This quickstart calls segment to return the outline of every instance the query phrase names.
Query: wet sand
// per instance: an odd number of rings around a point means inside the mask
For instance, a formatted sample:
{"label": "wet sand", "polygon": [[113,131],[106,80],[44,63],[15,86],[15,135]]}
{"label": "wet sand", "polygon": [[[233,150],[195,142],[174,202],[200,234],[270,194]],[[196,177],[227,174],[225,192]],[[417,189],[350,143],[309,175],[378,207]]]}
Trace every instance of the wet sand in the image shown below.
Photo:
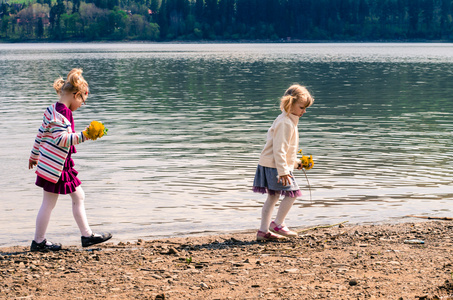
{"label": "wet sand", "polygon": [[[27,247],[0,248],[0,299],[7,299],[453,299],[453,223],[449,221],[416,221],[412,222],[378,225],[353,225],[343,224],[327,228],[308,229],[300,233],[299,237],[278,242],[256,242],[254,231],[231,234],[143,241],[139,240],[133,243],[108,243],[83,250],[79,245],[66,247],[63,251],[52,253],[30,253]],[[421,240],[425,244],[407,243],[412,240]]]}

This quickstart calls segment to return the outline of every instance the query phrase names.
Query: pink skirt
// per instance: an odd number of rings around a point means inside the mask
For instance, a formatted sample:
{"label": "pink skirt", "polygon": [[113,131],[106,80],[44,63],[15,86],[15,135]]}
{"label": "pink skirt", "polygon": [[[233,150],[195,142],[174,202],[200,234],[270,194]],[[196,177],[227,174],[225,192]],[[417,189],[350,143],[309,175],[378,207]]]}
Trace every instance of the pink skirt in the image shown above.
{"label": "pink skirt", "polygon": [[43,188],[45,191],[58,194],[69,194],[75,192],[77,187],[81,185],[81,181],[77,178],[78,172],[74,168],[74,163],[71,157],[71,153],[69,153],[65,161],[64,167],[61,175],[57,183],[53,183],[42,178],[38,176],[36,180],[36,185]]}

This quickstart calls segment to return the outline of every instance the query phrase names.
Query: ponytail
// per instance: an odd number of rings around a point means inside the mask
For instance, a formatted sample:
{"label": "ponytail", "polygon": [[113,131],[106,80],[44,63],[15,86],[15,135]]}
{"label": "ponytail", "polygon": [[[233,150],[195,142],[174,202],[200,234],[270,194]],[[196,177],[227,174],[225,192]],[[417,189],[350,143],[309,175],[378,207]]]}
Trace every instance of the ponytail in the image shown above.
{"label": "ponytail", "polygon": [[293,105],[299,102],[303,102],[306,108],[312,105],[314,101],[313,97],[310,94],[306,88],[300,85],[296,84],[291,86],[285,91],[284,96],[280,100],[280,109],[285,112],[289,114]]}
{"label": "ponytail", "polygon": [[67,76],[67,79],[65,80],[61,77],[54,81],[53,86],[59,96],[62,93],[70,92],[73,93],[79,92],[86,93],[88,92],[88,84],[82,75],[83,71],[82,69],[77,69],[75,68],[70,71]]}
{"label": "ponytail", "polygon": [[70,71],[67,77],[67,81],[75,88],[79,88],[84,85],[87,85],[87,83],[83,77],[82,76],[83,71],[80,69],[74,69]]}
{"label": "ponytail", "polygon": [[295,97],[294,97],[290,95],[284,95],[281,99],[280,107],[281,111],[284,111],[288,113],[292,110],[291,109],[292,106],[296,101]]}
{"label": "ponytail", "polygon": [[54,81],[54,82],[53,86],[56,91],[57,94],[60,95],[61,90],[65,82],[65,80],[61,77]]}

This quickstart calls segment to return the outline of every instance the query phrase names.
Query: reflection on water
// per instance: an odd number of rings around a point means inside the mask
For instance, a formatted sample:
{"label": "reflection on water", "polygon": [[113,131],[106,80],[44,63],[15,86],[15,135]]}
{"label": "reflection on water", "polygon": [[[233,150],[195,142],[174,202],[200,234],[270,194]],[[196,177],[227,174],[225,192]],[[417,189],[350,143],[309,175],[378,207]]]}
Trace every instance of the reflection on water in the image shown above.
{"label": "reflection on water", "polygon": [[[0,125],[4,133],[0,143],[0,180],[2,187],[0,218],[0,245],[27,244],[33,236],[35,217],[41,201],[41,190],[34,186],[35,174],[27,169],[28,156],[45,107],[57,99],[52,88],[52,81],[74,67],[82,67],[89,82],[91,95],[86,106],[75,113],[76,129],[81,130],[93,119],[104,121],[109,129],[108,137],[79,145],[74,159],[87,196],[86,203],[90,222],[95,230],[111,230],[116,238],[126,240],[256,228],[259,222],[260,208],[265,196],[250,192],[258,156],[264,144],[267,129],[278,114],[278,99],[290,84],[297,82],[308,86],[317,100],[300,121],[300,144],[306,154],[313,154],[316,165],[308,174],[312,191],[311,202],[304,174],[298,173],[298,180],[304,191],[304,196],[298,199],[288,218],[288,225],[304,226],[348,220],[353,223],[389,221],[410,214],[450,215],[453,197],[452,178],[453,85],[453,44],[156,44],[0,44]],[[69,197],[62,196],[53,214],[48,235],[52,240],[73,244],[78,244],[78,232],[71,214]]]}

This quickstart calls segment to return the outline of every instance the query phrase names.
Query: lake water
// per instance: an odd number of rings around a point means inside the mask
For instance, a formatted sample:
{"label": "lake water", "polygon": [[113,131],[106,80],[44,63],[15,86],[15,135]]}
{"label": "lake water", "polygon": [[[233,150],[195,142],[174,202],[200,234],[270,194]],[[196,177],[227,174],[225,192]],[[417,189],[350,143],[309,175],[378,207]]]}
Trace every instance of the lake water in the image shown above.
{"label": "lake water", "polygon": [[[314,155],[315,167],[307,172],[312,198],[304,174],[296,171],[296,177],[304,193],[296,202],[287,219],[288,226],[302,227],[341,222],[360,223],[400,222],[407,215],[452,216],[453,192],[453,142],[453,44],[0,44],[0,124],[2,135],[0,142],[0,246],[28,245],[33,237],[36,215],[42,200],[42,190],[34,185],[36,175],[28,167],[29,153],[46,107],[57,100],[51,83],[74,67],[82,67],[91,92],[87,105],[74,113],[76,130],[83,130],[91,120],[103,120],[109,129],[108,137],[78,145],[74,158],[86,195],[88,220],[95,231],[112,231],[114,242],[224,232],[258,228],[261,206],[267,196],[250,192],[259,154],[265,142],[267,129],[279,113],[278,99],[292,82],[306,85],[317,100],[299,122],[300,145],[304,153]],[[72,217],[70,196],[61,196],[52,217],[47,236],[51,241],[80,245],[79,231]]]}

